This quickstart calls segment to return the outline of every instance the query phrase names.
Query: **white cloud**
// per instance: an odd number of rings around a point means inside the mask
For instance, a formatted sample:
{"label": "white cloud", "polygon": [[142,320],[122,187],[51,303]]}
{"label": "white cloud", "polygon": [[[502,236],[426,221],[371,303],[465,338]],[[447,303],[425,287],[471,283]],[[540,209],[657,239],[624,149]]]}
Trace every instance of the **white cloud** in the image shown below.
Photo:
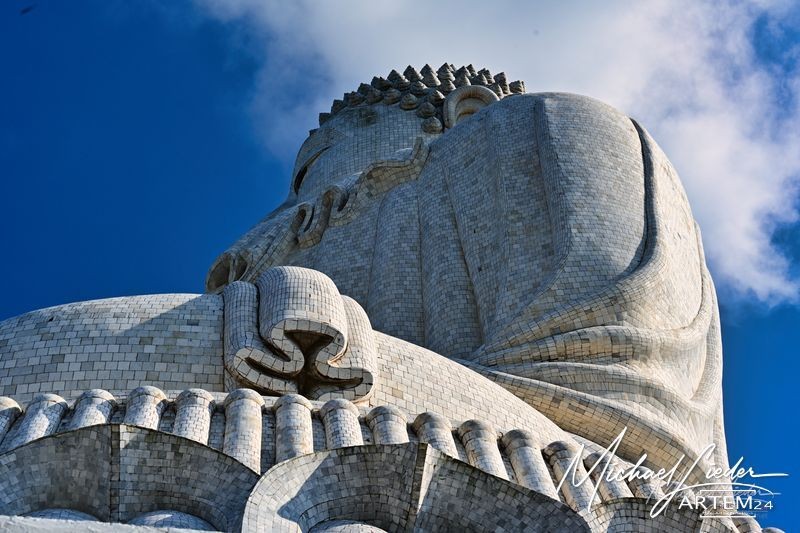
{"label": "white cloud", "polygon": [[[797,300],[799,283],[790,276],[788,259],[770,241],[777,226],[797,219],[796,204],[800,166],[800,113],[796,104],[800,78],[778,73],[756,60],[752,39],[754,23],[765,16],[772,28],[791,9],[791,2],[700,2],[695,0],[633,2],[477,2],[455,1],[423,2],[285,2],[257,0],[195,0],[206,13],[256,38],[264,64],[252,107],[259,114],[268,108],[271,121],[263,130],[270,148],[289,159],[309,128],[316,127],[316,113],[327,110],[332,99],[379,74],[410,64],[474,63],[525,81],[528,91],[566,91],[590,95],[612,104],[640,120],[664,148],[680,172],[704,235],[706,253],[719,287],[741,296],[753,297],[768,304]],[[285,110],[276,118],[276,106]]]}

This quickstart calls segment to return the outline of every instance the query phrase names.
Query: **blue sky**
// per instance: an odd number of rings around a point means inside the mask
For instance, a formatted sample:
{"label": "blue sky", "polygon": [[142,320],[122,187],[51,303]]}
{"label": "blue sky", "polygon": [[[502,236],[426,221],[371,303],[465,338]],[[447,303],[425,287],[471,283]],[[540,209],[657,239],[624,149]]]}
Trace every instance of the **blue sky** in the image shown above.
{"label": "blue sky", "polygon": [[[476,63],[525,80],[529,91],[564,90],[598,96],[640,119],[667,151],[685,181],[718,288],[723,321],[725,409],[729,454],[764,472],[789,472],[791,477],[766,484],[783,493],[763,523],[794,531],[800,523],[793,510],[800,502],[800,460],[794,452],[798,438],[795,388],[799,367],[795,332],[799,329],[798,288],[800,241],[797,219],[797,185],[800,168],[798,111],[800,20],[797,8],[769,4],[680,2],[607,3],[602,10],[573,2],[540,5],[530,13],[522,3],[487,13],[476,3],[474,13],[450,3],[409,10],[370,7],[343,9],[340,16],[299,2],[278,12],[269,1],[124,2],[115,0],[73,2],[8,0],[0,4],[0,175],[1,319],[40,307],[84,299],[163,292],[201,292],[207,266],[237,237],[285,198],[293,156],[305,133],[333,98],[378,74],[407,64]],[[34,4],[25,16],[19,9]]]}

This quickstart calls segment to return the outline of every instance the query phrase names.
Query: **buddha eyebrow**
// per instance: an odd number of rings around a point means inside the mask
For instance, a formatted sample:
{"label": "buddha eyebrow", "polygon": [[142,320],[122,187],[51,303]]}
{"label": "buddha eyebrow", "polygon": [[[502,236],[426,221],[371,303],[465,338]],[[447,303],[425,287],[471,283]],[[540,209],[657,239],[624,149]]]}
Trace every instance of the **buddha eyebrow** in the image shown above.
{"label": "buddha eyebrow", "polygon": [[316,162],[320,155],[330,148],[330,146],[326,146],[321,149],[308,159],[304,165],[300,169],[297,173],[293,181],[292,189],[296,195],[297,194],[302,183],[302,182],[306,175],[309,168]]}

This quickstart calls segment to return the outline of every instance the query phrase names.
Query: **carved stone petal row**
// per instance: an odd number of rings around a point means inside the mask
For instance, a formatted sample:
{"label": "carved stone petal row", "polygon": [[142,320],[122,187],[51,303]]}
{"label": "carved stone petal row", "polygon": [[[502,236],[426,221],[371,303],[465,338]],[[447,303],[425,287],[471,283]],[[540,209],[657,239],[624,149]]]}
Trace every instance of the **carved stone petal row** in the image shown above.
{"label": "carved stone petal row", "polygon": [[[68,409],[68,404],[63,398],[54,394],[42,394],[35,397],[27,406],[25,410],[25,417],[13,433],[7,435],[3,442],[2,451],[10,450],[37,439],[51,434],[55,432],[63,416]],[[19,408],[13,400],[5,399],[1,425],[8,430],[10,425],[9,420],[13,422],[19,414]]]}
{"label": "carved stone petal row", "polygon": [[[350,401],[338,398],[317,407],[305,397],[293,394],[281,396],[268,408],[262,396],[253,390],[239,389],[227,394],[224,401],[201,389],[185,389],[171,404],[163,392],[155,387],[143,386],[134,390],[120,404],[105,390],[90,390],[79,396],[70,412],[66,402],[57,395],[47,394],[34,397],[22,414],[16,402],[9,398],[0,398],[0,439],[4,453],[54,434],[110,423],[116,410],[123,409],[125,425],[164,431],[209,446],[212,417],[222,424],[223,438],[216,441],[219,450],[256,472],[263,472],[278,463],[315,453],[315,432],[322,430],[325,451],[362,446],[370,433],[374,445],[400,445],[410,442],[424,443],[441,452],[501,479],[509,479],[512,472],[515,483],[567,504],[578,512],[599,502],[613,502],[623,498],[661,498],[664,492],[647,468],[638,465],[639,475],[627,482],[608,480],[604,473],[607,467],[613,472],[626,471],[634,466],[617,457],[581,451],[574,442],[549,442],[528,431],[514,429],[501,434],[486,421],[468,420],[455,427],[446,416],[427,411],[416,416],[411,424],[404,413],[394,406],[376,406],[364,414]],[[577,479],[583,479],[588,472],[592,478],[582,485],[562,484],[559,495],[557,486],[580,452],[583,456],[576,469]],[[274,439],[275,461],[261,455],[264,443]],[[161,423],[168,409],[175,412],[172,428]],[[264,424],[267,411],[274,413],[274,424]],[[315,421],[321,422],[323,428],[315,428]]]}
{"label": "carved stone petal row", "polygon": [[[126,425],[102,425],[45,437],[1,458],[0,477],[6,490],[0,505],[0,529],[15,531],[44,530],[51,524],[37,520],[26,522],[26,517],[84,521],[63,525],[62,530],[108,530],[116,522],[167,528],[222,531],[435,531],[444,530],[565,531],[615,531],[692,532],[702,530],[699,509],[680,508],[677,501],[660,517],[651,517],[652,501],[637,493],[599,489],[600,501],[590,509],[570,507],[557,498],[548,497],[453,459],[431,445],[414,442],[339,447],[296,455],[266,471],[259,479],[258,473],[216,450],[163,433]],[[229,415],[244,421],[257,415],[262,407],[250,391],[236,391],[226,405]],[[481,449],[485,440],[497,437],[493,429],[485,424],[466,422],[457,430],[466,448]],[[251,433],[238,433],[231,425],[231,450],[244,459],[260,450],[261,439]],[[711,531],[762,531],[755,521],[744,518],[716,522]],[[323,418],[342,417],[345,428],[354,415],[353,407],[337,399],[324,409]],[[309,416],[308,402],[295,396],[275,409],[296,408],[302,419]],[[395,425],[405,420],[390,408],[378,411],[371,419]],[[569,446],[558,444],[545,451],[549,460],[560,462],[569,458]],[[530,434],[518,434],[511,439],[516,450],[538,445]],[[42,404],[59,405],[52,397],[28,404],[32,421]],[[101,404],[106,399],[90,391],[84,399]],[[116,471],[120,482],[108,483],[107,474]],[[203,400],[191,392],[186,398],[190,403]],[[84,476],[99,468],[106,476]],[[583,458],[587,466],[596,458]]]}
{"label": "carved stone petal row", "polygon": [[[226,370],[236,383],[266,393],[301,393],[314,400],[338,397],[362,401],[372,393],[377,363],[372,329],[365,311],[353,300],[340,294],[332,280],[318,271],[297,267],[275,267],[264,272],[254,285],[242,281],[229,284],[223,292],[224,306],[224,361]],[[303,382],[303,391],[298,390],[298,382]]]}

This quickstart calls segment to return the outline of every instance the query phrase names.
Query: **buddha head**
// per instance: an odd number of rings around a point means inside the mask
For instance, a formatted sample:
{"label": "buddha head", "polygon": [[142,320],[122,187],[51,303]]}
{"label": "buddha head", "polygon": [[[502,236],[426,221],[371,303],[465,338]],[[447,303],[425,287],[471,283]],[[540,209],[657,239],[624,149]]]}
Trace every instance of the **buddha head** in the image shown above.
{"label": "buddha head", "polygon": [[312,130],[298,152],[287,198],[283,204],[241,238],[215,261],[208,273],[206,287],[207,292],[218,292],[227,284],[237,280],[253,281],[268,267],[281,264],[303,264],[297,253],[317,243],[329,225],[346,224],[357,214],[353,204],[377,199],[381,193],[403,182],[414,178],[420,171],[427,153],[427,145],[483,107],[510,95],[524,92],[524,85],[519,81],[508,83],[503,72],[493,76],[486,68],[476,72],[472,65],[456,69],[452,64],[444,64],[437,71],[427,65],[418,71],[409,65],[402,74],[394,70],[385,78],[377,77],[333,103],[330,113],[320,113],[318,129]]}

